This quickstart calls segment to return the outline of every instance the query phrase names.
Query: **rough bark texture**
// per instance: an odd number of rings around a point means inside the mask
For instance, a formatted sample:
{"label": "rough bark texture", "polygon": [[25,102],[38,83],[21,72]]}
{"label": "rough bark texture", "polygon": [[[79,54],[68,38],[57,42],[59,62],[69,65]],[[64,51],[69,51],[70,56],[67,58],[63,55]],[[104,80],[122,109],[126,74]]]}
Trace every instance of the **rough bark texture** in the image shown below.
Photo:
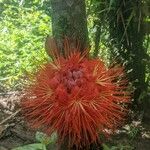
{"label": "rough bark texture", "polygon": [[65,36],[71,39],[78,40],[80,41],[81,46],[81,50],[82,52],[87,45],[88,43],[88,34],[87,25],[86,14],[85,1],[83,0],[51,0],[52,14],[52,27],[53,35],[57,41],[58,46],[61,48],[62,48],[62,42]]}

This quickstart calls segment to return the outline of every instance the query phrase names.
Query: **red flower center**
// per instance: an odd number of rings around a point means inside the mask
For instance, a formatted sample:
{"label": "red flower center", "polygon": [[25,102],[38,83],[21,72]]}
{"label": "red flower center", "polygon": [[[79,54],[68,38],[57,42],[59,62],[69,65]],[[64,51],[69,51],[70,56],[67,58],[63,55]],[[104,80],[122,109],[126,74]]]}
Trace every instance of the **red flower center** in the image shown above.
{"label": "red flower center", "polygon": [[61,81],[66,88],[68,93],[70,93],[73,87],[77,86],[80,87],[83,81],[82,77],[83,79],[83,70],[81,69],[70,69],[65,72],[64,73],[61,79],[63,80]]}

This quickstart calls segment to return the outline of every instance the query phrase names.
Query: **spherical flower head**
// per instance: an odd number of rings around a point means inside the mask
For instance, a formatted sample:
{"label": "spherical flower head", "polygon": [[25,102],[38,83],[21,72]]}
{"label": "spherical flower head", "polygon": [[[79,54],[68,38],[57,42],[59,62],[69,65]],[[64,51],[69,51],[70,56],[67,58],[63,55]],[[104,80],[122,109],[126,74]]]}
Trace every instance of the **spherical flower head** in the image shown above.
{"label": "spherical flower head", "polygon": [[130,94],[127,89],[127,81],[125,77],[123,67],[117,66],[110,68],[106,67],[104,63],[99,59],[92,59],[85,57],[85,55],[78,52],[78,49],[74,50],[70,49],[70,52],[73,51],[64,57],[59,56],[55,57],[53,62],[49,62],[45,64],[38,70],[34,76],[34,79],[28,88],[26,93],[21,103],[22,111],[25,117],[31,126],[35,128],[39,128],[49,135],[56,131],[58,135],[58,142],[61,143],[67,138],[68,140],[68,146],[70,149],[73,145],[78,149],[85,147],[89,147],[91,143],[96,143],[100,142],[99,135],[103,135],[107,137],[111,133],[107,131],[113,132],[116,128],[122,124],[127,113],[126,104],[130,102]]}

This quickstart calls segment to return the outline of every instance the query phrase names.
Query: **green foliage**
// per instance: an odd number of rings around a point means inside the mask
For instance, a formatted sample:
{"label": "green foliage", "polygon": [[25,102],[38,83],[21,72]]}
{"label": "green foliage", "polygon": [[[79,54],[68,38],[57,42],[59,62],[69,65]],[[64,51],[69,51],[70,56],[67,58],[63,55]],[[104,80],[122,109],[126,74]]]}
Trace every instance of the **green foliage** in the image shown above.
{"label": "green foliage", "polygon": [[129,133],[129,137],[131,140],[135,139],[135,138],[139,132],[139,129],[135,127],[134,128],[133,127]]}
{"label": "green foliage", "polygon": [[103,1],[96,0],[92,0],[94,1],[87,0],[87,5],[88,23],[89,37],[91,48],[91,55],[94,57],[99,57],[105,61],[107,63],[109,63],[110,57],[111,48],[112,48],[109,41],[110,41],[108,29],[108,24],[106,23],[106,19],[109,6],[109,5],[106,1],[102,0]]}
{"label": "green foliage", "polygon": [[47,56],[44,50],[44,45],[45,37],[50,34],[51,34],[50,21],[50,16],[46,15],[44,10],[42,10],[42,5],[39,10],[39,4],[40,0],[33,1],[29,1],[30,3],[30,7],[27,7],[23,5],[21,7],[18,1],[12,0],[10,0],[5,3],[3,0],[0,4],[2,7],[2,11],[0,17],[0,29],[1,33],[0,38],[0,78],[1,83],[7,87],[14,87],[20,86],[18,80],[19,79],[26,75],[27,72],[30,72],[36,68],[36,66],[45,61],[45,58],[47,58]]}
{"label": "green foliage", "polygon": [[12,149],[13,150],[46,150],[46,148],[44,144],[38,143],[36,144],[31,144],[24,146]]}
{"label": "green foliage", "polygon": [[54,149],[54,145],[56,141],[57,137],[56,133],[52,134],[50,137],[45,134],[41,132],[37,132],[35,136],[36,140],[38,143],[30,144],[23,146],[22,146],[15,148],[11,149],[14,150],[47,150],[47,146],[50,145],[52,146],[50,147]]}
{"label": "green foliage", "polygon": [[36,132],[36,133],[35,137],[37,141],[45,145],[47,145],[55,143],[57,138],[57,134],[55,133],[53,133],[50,137],[45,134],[41,132]]}

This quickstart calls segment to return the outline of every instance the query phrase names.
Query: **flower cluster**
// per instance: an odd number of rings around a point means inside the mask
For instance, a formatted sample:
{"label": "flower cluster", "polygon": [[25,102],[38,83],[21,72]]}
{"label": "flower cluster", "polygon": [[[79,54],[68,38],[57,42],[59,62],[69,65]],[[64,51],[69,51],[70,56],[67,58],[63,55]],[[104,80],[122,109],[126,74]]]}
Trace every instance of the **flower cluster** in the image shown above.
{"label": "flower cluster", "polygon": [[58,139],[61,144],[67,137],[69,147],[76,146],[77,148],[86,147],[90,146],[90,144],[99,142],[99,135],[101,134],[107,136],[110,132],[114,131],[117,127],[121,125],[128,111],[125,106],[130,100],[130,94],[127,90],[127,81],[125,78],[124,71],[123,67],[117,66],[110,68],[106,67],[104,63],[99,59],[91,59],[86,57],[79,52],[74,51],[65,57],[55,57],[54,61],[43,65],[39,70],[34,76],[34,79],[28,88],[24,98],[21,103],[22,111],[25,117],[31,126],[32,127],[41,129],[46,133],[50,135],[54,132],[57,132],[59,139]]}

